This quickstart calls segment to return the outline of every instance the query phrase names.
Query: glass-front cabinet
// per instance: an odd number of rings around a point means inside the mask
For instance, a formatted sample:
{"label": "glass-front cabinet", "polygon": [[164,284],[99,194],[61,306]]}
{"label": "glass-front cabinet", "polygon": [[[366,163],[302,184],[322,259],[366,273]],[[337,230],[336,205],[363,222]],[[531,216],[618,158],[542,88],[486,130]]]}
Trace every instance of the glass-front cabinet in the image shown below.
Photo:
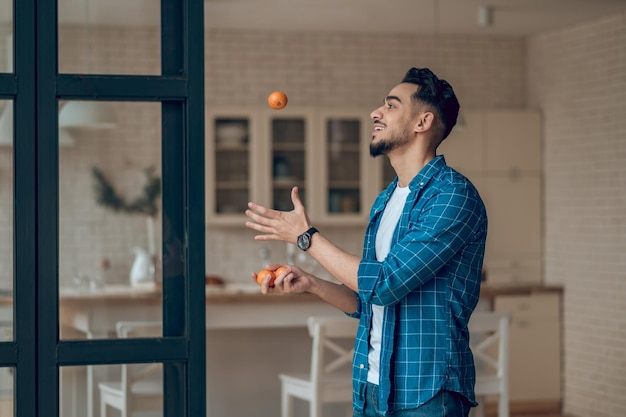
{"label": "glass-front cabinet", "polygon": [[246,109],[214,112],[207,108],[206,134],[207,224],[212,225],[241,225],[247,204],[251,200],[279,210],[292,210],[291,191],[295,185],[312,221],[317,224],[360,224],[366,221],[370,206],[381,187],[381,161],[369,157],[370,123],[367,111],[352,110],[348,111],[287,108],[282,110]]}
{"label": "glass-front cabinet", "polygon": [[300,197],[307,207],[308,178],[307,171],[308,166],[307,155],[307,146],[312,139],[311,122],[307,116],[299,114],[280,113],[276,112],[268,116],[271,159],[271,200],[273,208],[279,210],[291,210],[293,206],[291,199],[291,191],[294,186],[298,187]]}
{"label": "glass-front cabinet", "polygon": [[215,210],[219,213],[234,213],[244,205],[249,197],[250,185],[248,181],[249,175],[249,166],[248,162],[250,153],[248,142],[250,135],[249,120],[242,118],[223,117],[215,120],[215,124],[216,150],[215,170],[216,180],[216,201]]}
{"label": "glass-front cabinet", "polygon": [[205,123],[206,135],[205,147],[206,151],[206,182],[207,186],[206,203],[207,222],[222,221],[226,222],[239,220],[246,209],[248,201],[256,199],[259,195],[255,188],[253,171],[259,156],[258,136],[255,132],[257,121],[253,114],[236,110],[223,110],[215,113],[208,113],[208,117]]}
{"label": "glass-front cabinet", "polygon": [[336,110],[320,111],[319,118],[320,133],[319,138],[320,151],[320,196],[321,203],[320,212],[324,223],[345,225],[362,223],[366,222],[370,207],[380,188],[380,158],[375,160],[370,157],[369,152],[372,124],[369,118],[369,111],[351,110]]}

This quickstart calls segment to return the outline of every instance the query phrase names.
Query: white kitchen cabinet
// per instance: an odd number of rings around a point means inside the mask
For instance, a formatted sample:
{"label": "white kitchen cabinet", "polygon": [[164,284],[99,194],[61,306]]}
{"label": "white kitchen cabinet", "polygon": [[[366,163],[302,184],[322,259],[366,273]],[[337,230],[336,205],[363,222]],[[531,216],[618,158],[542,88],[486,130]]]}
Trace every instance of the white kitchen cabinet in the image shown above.
{"label": "white kitchen cabinet", "polygon": [[438,154],[444,154],[446,159],[447,164],[453,167],[460,172],[470,177],[475,174],[484,172],[486,164],[485,160],[486,156],[485,148],[486,144],[485,129],[485,112],[479,111],[463,111],[462,115],[463,119],[463,125],[457,125],[446,139],[445,138],[438,150]]}
{"label": "white kitchen cabinet", "polygon": [[365,223],[370,206],[378,190],[370,185],[380,177],[380,163],[369,157],[369,145],[370,125],[367,111],[355,109],[338,109],[324,110],[309,108],[288,107],[279,111],[268,109],[207,109],[206,130],[206,201],[207,225],[241,225],[245,218],[244,212],[249,200],[280,210],[292,210],[291,188],[297,186],[312,221],[318,226],[338,224],[347,225]]}
{"label": "white kitchen cabinet", "polygon": [[228,223],[241,222],[242,215],[247,206],[247,202],[253,200],[257,201],[262,197],[257,177],[253,174],[259,170],[262,153],[262,144],[259,137],[260,119],[254,112],[238,109],[225,109],[213,110],[207,110],[205,149],[206,215],[207,223],[212,223],[217,221]]}
{"label": "white kitchen cabinet", "polygon": [[467,176],[477,187],[486,205],[489,224],[485,261],[486,281],[490,284],[540,284],[542,277],[542,194],[541,119],[539,112],[524,110],[484,110],[463,112],[464,125],[456,128],[440,147],[440,153],[444,154],[448,164]]}
{"label": "white kitchen cabinet", "polygon": [[560,321],[560,292],[540,292],[523,295],[506,295],[496,296],[494,300],[494,310],[500,312],[510,312],[512,316],[509,347],[510,351],[509,376],[510,399],[512,403],[533,403],[537,404],[548,403],[559,403],[561,396],[561,344]]}
{"label": "white kitchen cabinet", "polygon": [[540,284],[542,275],[541,264],[542,253],[541,178],[538,174],[528,173],[529,174],[510,177],[506,175],[488,175],[482,178],[480,182],[488,214],[489,227],[486,250],[485,262],[486,278],[489,284]]}
{"label": "white kitchen cabinet", "polygon": [[325,224],[365,224],[368,219],[369,210],[379,190],[370,185],[380,182],[380,158],[375,160],[369,154],[372,125],[367,111],[355,110],[337,110],[319,111],[319,126],[322,130],[318,136],[323,139],[317,142],[314,154],[320,156],[321,169],[316,177],[317,181],[319,200],[317,200],[316,212],[320,214],[320,220]]}
{"label": "white kitchen cabinet", "polygon": [[542,167],[541,148],[541,118],[539,112],[526,110],[492,110],[484,112],[485,162],[484,168],[486,172],[516,172],[523,173],[532,172],[536,173],[541,171]]}
{"label": "white kitchen cabinet", "polygon": [[541,117],[539,112],[528,110],[509,110],[467,110],[462,112],[464,125],[457,125],[440,146],[439,152],[444,154],[449,165],[467,175],[475,173],[489,173],[515,175],[529,173],[539,173],[542,169],[541,146]]}
{"label": "white kitchen cabinet", "polygon": [[259,167],[252,173],[258,178],[261,191],[261,200],[263,204],[278,210],[290,210],[294,208],[291,199],[291,190],[294,186],[298,186],[300,196],[308,210],[310,203],[315,173],[314,166],[313,147],[316,134],[314,121],[310,109],[303,109],[286,108],[280,111],[271,110],[259,112],[262,130],[259,136],[263,153]]}

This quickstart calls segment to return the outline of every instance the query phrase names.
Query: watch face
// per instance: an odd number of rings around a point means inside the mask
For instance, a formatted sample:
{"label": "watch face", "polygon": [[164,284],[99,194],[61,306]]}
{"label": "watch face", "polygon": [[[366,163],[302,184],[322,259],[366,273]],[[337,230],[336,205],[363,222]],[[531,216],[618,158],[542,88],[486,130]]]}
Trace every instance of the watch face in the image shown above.
{"label": "watch face", "polygon": [[312,227],[305,232],[297,238],[297,244],[300,249],[304,251],[308,250],[310,248],[312,235],[319,231],[316,228]]}
{"label": "watch face", "polygon": [[309,235],[305,233],[305,234],[299,236],[297,241],[298,247],[302,250],[306,251],[310,246],[310,237]]}

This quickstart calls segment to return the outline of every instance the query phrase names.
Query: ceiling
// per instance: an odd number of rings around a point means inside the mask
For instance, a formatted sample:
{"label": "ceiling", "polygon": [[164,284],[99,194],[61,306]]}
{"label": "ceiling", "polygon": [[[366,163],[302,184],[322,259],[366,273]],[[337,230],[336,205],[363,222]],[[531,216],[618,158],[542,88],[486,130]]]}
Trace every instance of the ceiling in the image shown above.
{"label": "ceiling", "polygon": [[[525,36],[550,31],[613,14],[626,11],[626,0],[383,0],[204,0],[206,28],[289,31],[300,30],[327,32],[334,31],[380,33],[479,34],[486,35]],[[132,26],[159,25],[159,0],[59,0],[59,20],[64,23],[82,24],[88,21],[93,24]],[[493,9],[493,24],[488,27],[478,25],[478,10],[481,5],[490,5]],[[0,16],[11,16],[11,0],[0,0]]]}
{"label": "ceiling", "polygon": [[[207,27],[331,31],[390,33],[440,33],[524,36],[549,31],[626,10],[626,0],[383,0],[205,0],[206,20]],[[493,24],[489,27],[481,27],[478,23],[478,10],[481,5],[493,6]]]}

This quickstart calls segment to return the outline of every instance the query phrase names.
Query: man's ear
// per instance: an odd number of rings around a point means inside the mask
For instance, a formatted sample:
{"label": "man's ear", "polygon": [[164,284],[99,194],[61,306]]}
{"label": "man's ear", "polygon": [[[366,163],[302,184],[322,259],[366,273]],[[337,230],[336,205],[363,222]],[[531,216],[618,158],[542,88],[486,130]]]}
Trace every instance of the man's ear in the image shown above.
{"label": "man's ear", "polygon": [[429,130],[433,127],[434,123],[434,114],[431,112],[424,112],[419,114],[416,122],[414,126],[415,132],[423,133]]}

